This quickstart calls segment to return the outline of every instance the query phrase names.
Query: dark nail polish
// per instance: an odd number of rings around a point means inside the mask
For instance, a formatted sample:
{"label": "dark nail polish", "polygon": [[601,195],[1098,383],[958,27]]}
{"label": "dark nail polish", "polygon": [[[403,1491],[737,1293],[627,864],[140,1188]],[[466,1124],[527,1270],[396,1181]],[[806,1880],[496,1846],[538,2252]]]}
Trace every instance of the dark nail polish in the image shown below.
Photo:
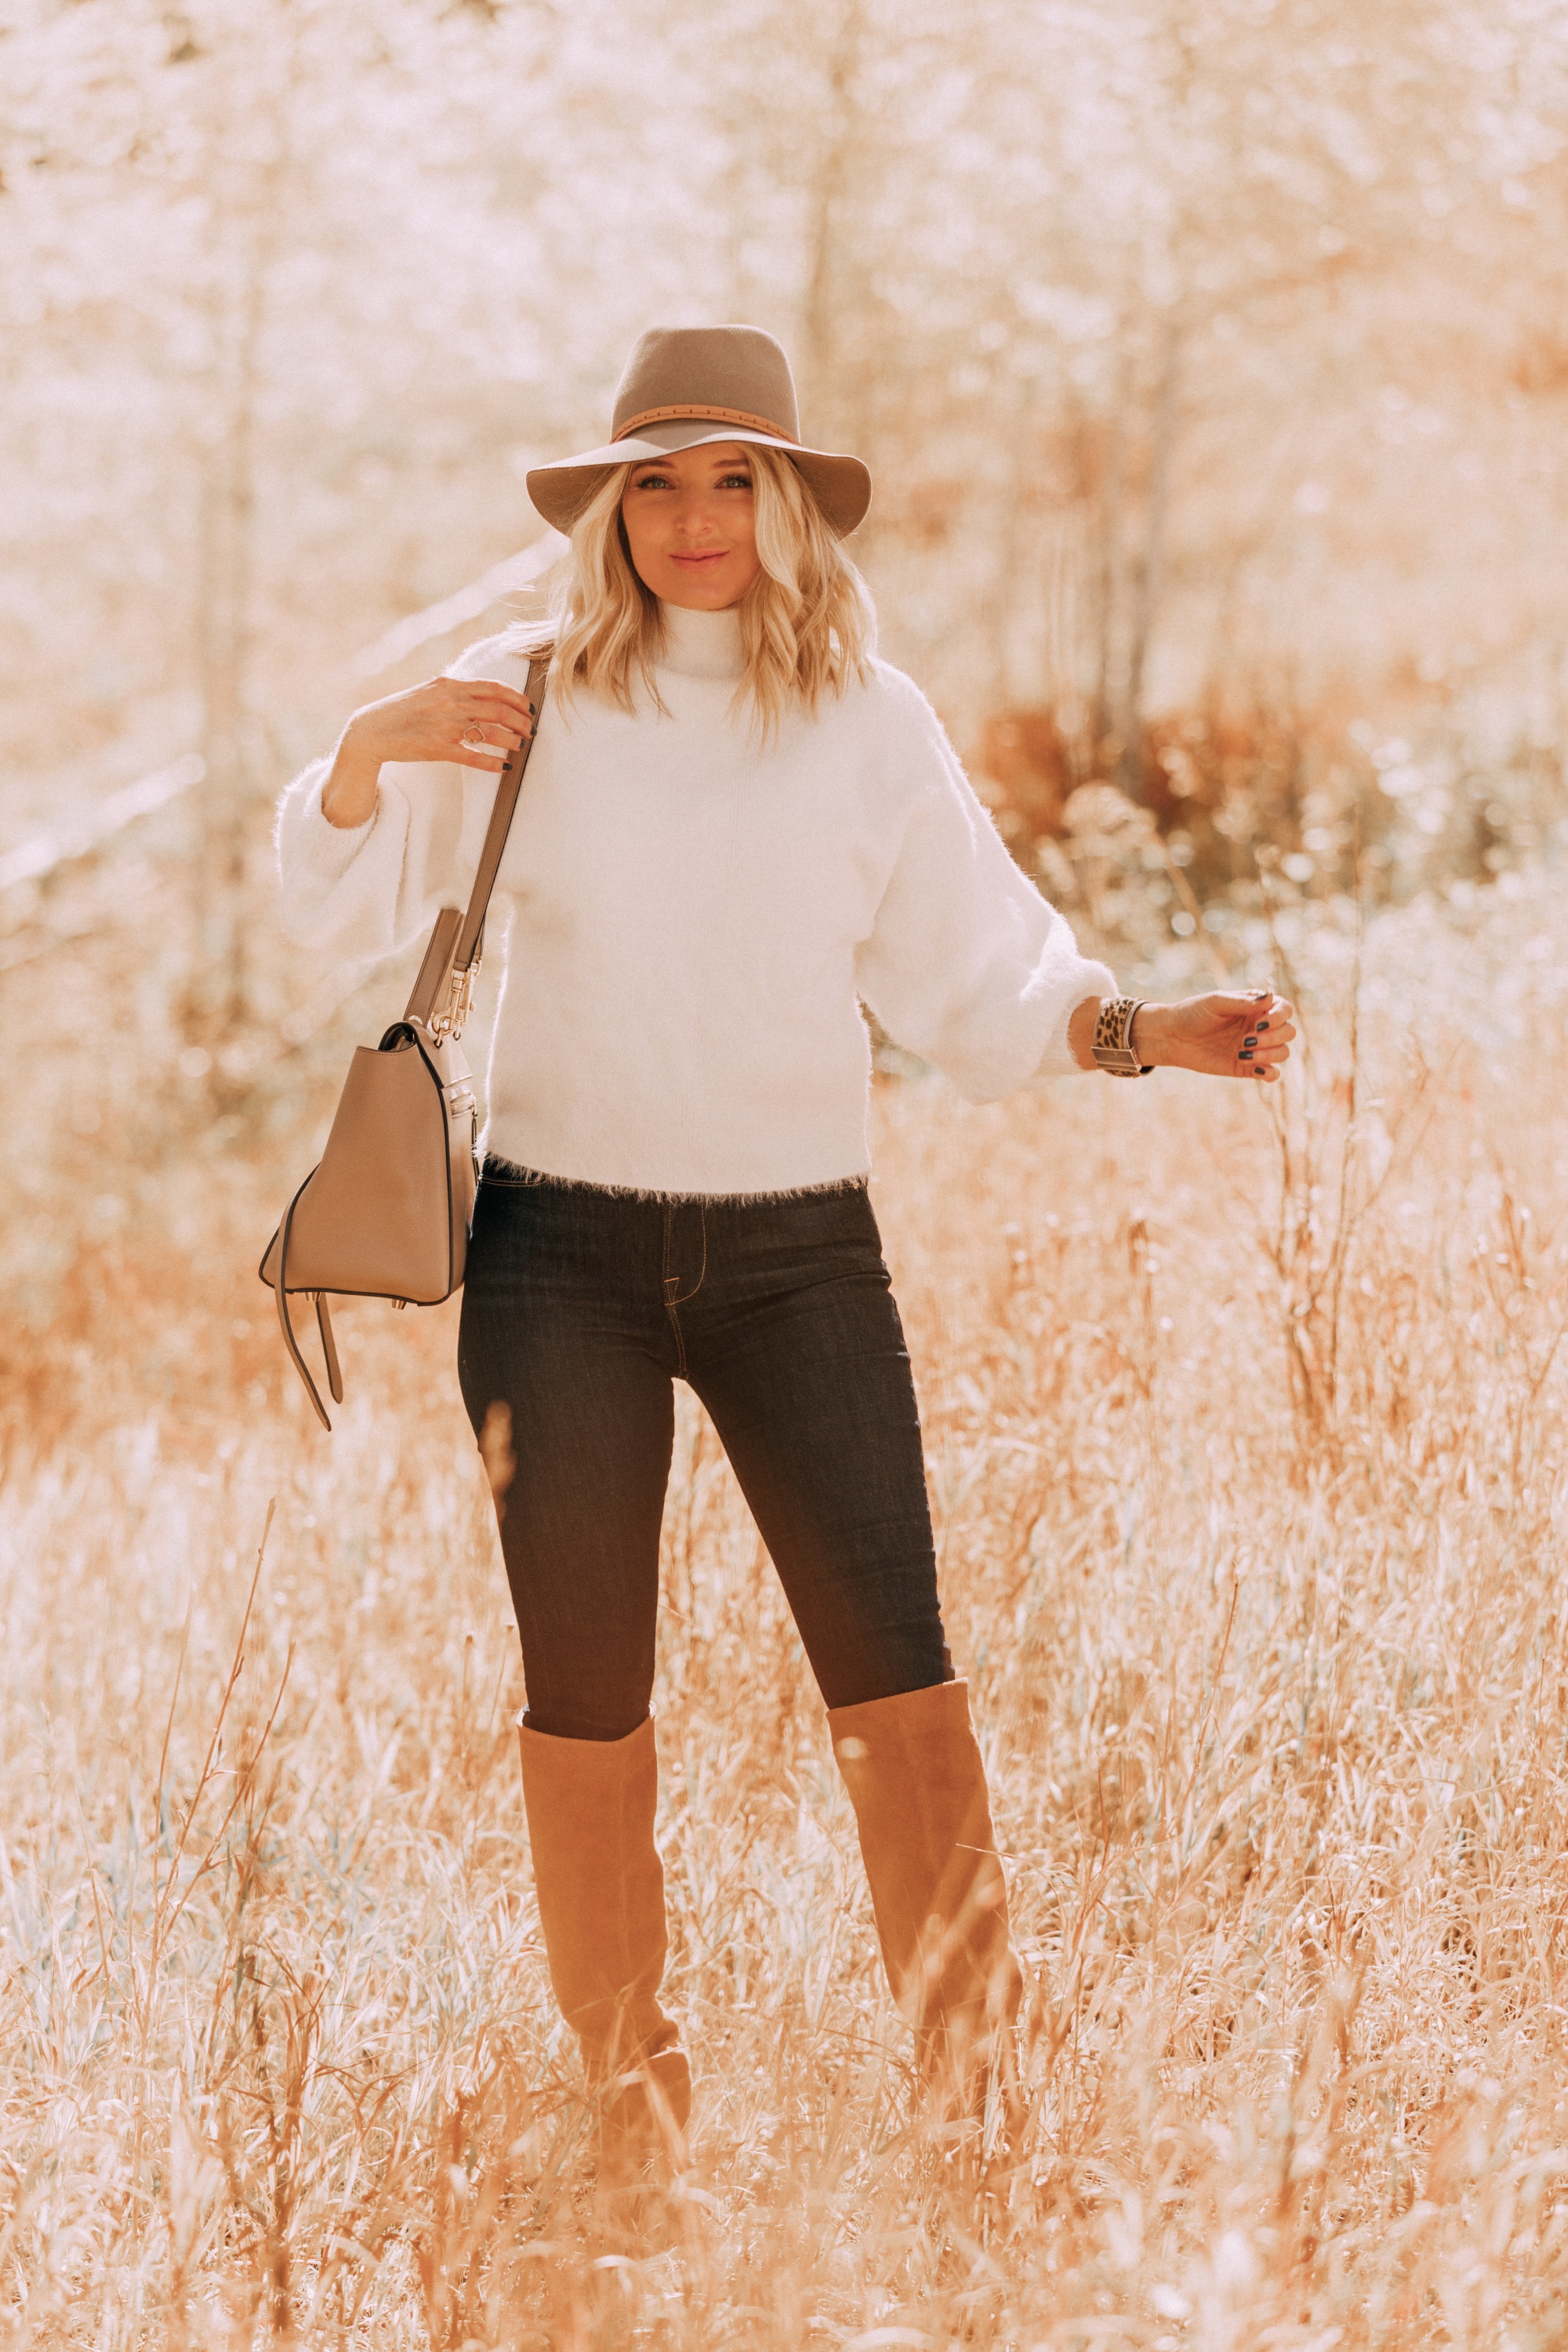
{"label": "dark nail polish", "polygon": [[1258,1029],[1259,1033],[1267,1030],[1270,1024],[1268,1021],[1264,1020],[1258,1023]]}
{"label": "dark nail polish", "polygon": [[1250,1063],[1253,1059],[1252,1054],[1244,1048],[1237,1056],[1240,1061]]}

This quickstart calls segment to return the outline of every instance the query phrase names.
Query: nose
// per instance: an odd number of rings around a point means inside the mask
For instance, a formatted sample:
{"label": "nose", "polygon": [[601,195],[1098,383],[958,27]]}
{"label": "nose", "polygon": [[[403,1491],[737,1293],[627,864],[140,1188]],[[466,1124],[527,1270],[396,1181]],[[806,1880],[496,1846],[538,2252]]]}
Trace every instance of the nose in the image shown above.
{"label": "nose", "polygon": [[711,518],[706,493],[699,489],[685,491],[680,499],[676,516],[677,527],[682,536],[689,539],[706,536],[710,527]]}

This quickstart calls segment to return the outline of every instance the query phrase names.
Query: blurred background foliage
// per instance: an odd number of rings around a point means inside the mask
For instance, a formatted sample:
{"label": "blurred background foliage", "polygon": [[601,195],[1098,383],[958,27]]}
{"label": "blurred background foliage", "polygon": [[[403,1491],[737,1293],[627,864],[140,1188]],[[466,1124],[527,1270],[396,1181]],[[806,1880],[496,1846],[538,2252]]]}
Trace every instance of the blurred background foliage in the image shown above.
{"label": "blurred background foliage", "polygon": [[[1166,986],[1270,966],[1286,917],[1492,884],[1556,855],[1563,820],[1564,421],[1568,415],[1568,14],[1528,0],[5,0],[0,10],[0,976],[17,1018],[77,1003],[91,1066],[72,1109],[135,1164],[200,1137],[222,1150],[321,1111],[363,977],[310,969],[274,936],[268,814],[278,788],[357,702],[423,674],[537,593],[507,584],[549,556],[522,484],[533,458],[600,439],[625,351],[649,322],[742,317],[774,329],[795,352],[808,433],[868,457],[878,497],[857,549],[879,600],[884,648],[932,692],[1017,856],[1131,978]],[[199,752],[205,777],[88,855],[50,862],[127,785]]]}

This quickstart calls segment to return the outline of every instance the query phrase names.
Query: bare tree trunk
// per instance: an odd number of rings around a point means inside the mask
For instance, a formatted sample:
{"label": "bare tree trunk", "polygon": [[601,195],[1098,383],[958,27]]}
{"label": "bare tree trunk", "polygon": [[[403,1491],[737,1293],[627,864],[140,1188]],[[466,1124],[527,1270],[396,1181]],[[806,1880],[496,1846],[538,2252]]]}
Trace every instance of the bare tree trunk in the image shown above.
{"label": "bare tree trunk", "polygon": [[[219,193],[214,203],[215,283],[211,311],[212,360],[205,394],[211,424],[201,475],[196,658],[206,777],[200,798],[201,833],[195,864],[199,967],[193,990],[194,1025],[202,1045],[217,1055],[244,1030],[250,1008],[247,965],[247,864],[258,782],[246,753],[250,734],[249,680],[254,645],[256,425],[268,274],[276,247],[288,160],[289,102],[296,63],[290,12],[283,7],[283,54],[263,60],[248,46],[231,60],[232,79],[220,92],[208,133]],[[232,132],[243,111],[257,117],[258,86],[270,100],[271,135],[262,154],[247,164]]]}
{"label": "bare tree trunk", "polygon": [[1130,616],[1124,694],[1118,731],[1121,738],[1118,781],[1131,798],[1142,798],[1145,671],[1149,647],[1163,583],[1164,535],[1168,511],[1171,460],[1175,431],[1181,349],[1179,330],[1173,318],[1168,315],[1161,333],[1160,362],[1153,405],[1150,478],[1145,509],[1143,543]]}
{"label": "bare tree trunk", "polygon": [[201,802],[203,831],[198,873],[202,1006],[208,1044],[222,1045],[243,1024],[246,1003],[243,906],[248,788],[243,741],[250,653],[254,510],[255,300],[251,299],[234,350],[225,353],[221,370],[222,425],[205,460],[202,483],[198,666],[206,777]]}
{"label": "bare tree trunk", "polygon": [[1081,514],[1071,504],[1047,522],[1040,559],[1040,590],[1042,612],[1042,702],[1055,712],[1072,757],[1075,781],[1081,780],[1085,700],[1081,638],[1082,621],[1078,576],[1081,562]]}
{"label": "bare tree trunk", "polygon": [[841,254],[849,247],[846,222],[853,158],[860,129],[856,119],[855,95],[866,28],[864,0],[843,0],[826,64],[827,116],[811,195],[808,265],[801,316],[802,405],[808,432],[843,436],[847,404],[838,329],[845,292]]}
{"label": "bare tree trunk", "polygon": [[1125,443],[1125,410],[1129,391],[1129,369],[1122,365],[1096,505],[1097,546],[1094,576],[1096,651],[1092,721],[1091,763],[1100,768],[1117,722],[1115,654],[1123,574],[1123,504]]}
{"label": "bare tree trunk", "polygon": [[1016,635],[1017,609],[1024,577],[1026,538],[1024,491],[1034,405],[1029,381],[1021,379],[1016,383],[1007,425],[1008,478],[1000,525],[988,611],[992,707],[999,711],[1015,708],[1020,698],[1014,672],[1013,652]]}

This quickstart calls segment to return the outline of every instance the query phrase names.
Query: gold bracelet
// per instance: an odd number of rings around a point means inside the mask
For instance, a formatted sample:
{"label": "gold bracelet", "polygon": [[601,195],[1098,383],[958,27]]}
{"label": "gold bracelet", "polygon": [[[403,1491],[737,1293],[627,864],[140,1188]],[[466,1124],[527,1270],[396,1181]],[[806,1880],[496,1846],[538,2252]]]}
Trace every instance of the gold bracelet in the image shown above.
{"label": "gold bracelet", "polygon": [[1110,1075],[1130,1077],[1151,1074],[1153,1066],[1141,1066],[1131,1044],[1132,1022],[1143,1001],[1120,996],[1102,1002],[1097,1017],[1091,1050],[1095,1062]]}

